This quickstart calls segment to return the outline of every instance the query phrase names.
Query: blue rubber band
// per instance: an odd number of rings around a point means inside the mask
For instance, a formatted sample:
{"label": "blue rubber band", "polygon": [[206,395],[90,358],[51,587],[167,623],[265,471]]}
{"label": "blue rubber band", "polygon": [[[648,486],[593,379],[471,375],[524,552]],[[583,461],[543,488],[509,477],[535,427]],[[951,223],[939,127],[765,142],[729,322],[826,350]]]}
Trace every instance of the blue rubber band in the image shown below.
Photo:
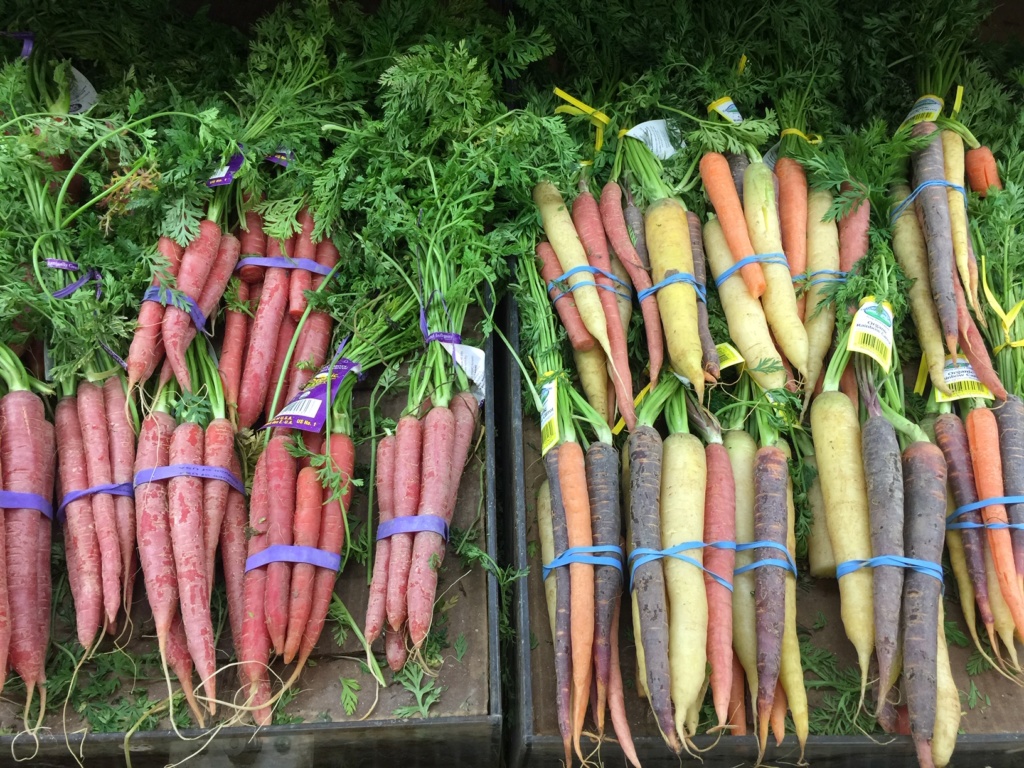
{"label": "blue rubber band", "polygon": [[764,540],[735,545],[737,551],[747,551],[759,548],[768,548],[775,549],[784,553],[786,559],[782,560],[774,558],[763,559],[734,569],[734,575],[739,575],[764,566],[774,566],[783,568],[791,572],[794,576],[798,576],[797,566],[785,545],[771,541]]}
{"label": "blue rubber band", "polygon": [[[623,573],[623,567],[622,563],[623,553],[622,548],[616,545],[595,545],[591,546],[572,547],[557,556],[550,562],[542,566],[542,577],[545,581],[554,569],[567,566],[573,563],[609,566],[614,567]],[[598,555],[594,553],[612,553],[615,557]]]}
{"label": "blue rubber band", "polygon": [[[1002,496],[978,501],[959,507],[947,517],[947,521],[951,521],[969,512],[981,510],[988,506],[1000,504],[1007,505],[1024,503],[1024,496]],[[968,521],[960,522],[947,522],[946,529],[953,530],[971,529],[1014,530],[1024,530],[1024,524],[995,522],[991,523],[977,523]]]}
{"label": "blue rubber band", "polygon": [[202,332],[206,324],[206,318],[199,307],[196,301],[186,295],[179,292],[174,292],[165,287],[153,285],[149,287],[143,295],[142,301],[152,301],[160,303],[165,307],[170,304],[189,314],[197,329]]}
{"label": "blue rubber band", "polygon": [[917,197],[924,189],[934,186],[943,186],[958,191],[963,195],[965,206],[967,205],[967,193],[964,187],[944,179],[933,179],[921,182],[909,195],[894,208],[890,215],[890,222],[895,223],[905,210],[914,202]]}
{"label": "blue rubber band", "polygon": [[774,253],[755,254],[741,259],[733,264],[720,274],[716,280],[716,286],[721,287],[721,285],[745,266],[756,263],[773,264],[789,267],[789,266],[784,254],[780,252],[772,252]]}
{"label": "blue rubber band", "polygon": [[132,497],[134,496],[134,489],[132,483],[128,482],[124,483],[116,483],[104,484],[76,491],[71,491],[65,494],[57,510],[57,518],[59,521],[64,519],[64,509],[72,502],[85,497],[99,493],[107,493],[113,495]]}
{"label": "blue rubber band", "polygon": [[187,464],[175,464],[140,470],[133,478],[133,485],[136,489],[141,485],[183,476],[224,481],[237,491],[245,496],[245,488],[243,482],[233,473],[224,467]]}
{"label": "blue rubber band", "polygon": [[[559,291],[558,295],[552,298],[552,303],[580,287],[591,286],[612,292],[617,296],[627,300],[631,300],[630,285],[615,275],[601,269],[588,265],[581,265],[571,269],[549,283],[547,287],[549,294],[553,291]],[[567,285],[568,291],[561,291],[560,284],[565,283],[571,277],[581,273],[588,273],[594,275],[600,274],[624,287],[625,291],[618,290],[614,287],[599,284],[594,281],[581,281],[573,285]]]}
{"label": "blue rubber band", "polygon": [[[818,284],[833,282],[846,282],[848,272],[837,270],[828,270],[826,269],[797,275],[792,278],[793,282],[796,283],[807,281],[806,289]],[[819,274],[825,276],[815,279]]]}
{"label": "blue rubber band", "polygon": [[696,293],[698,300],[706,304],[706,287],[697,282],[696,278],[692,274],[683,272],[678,272],[667,277],[658,283],[646,289],[639,291],[637,295],[638,301],[643,302],[645,299],[654,294],[662,288],[675,283],[685,283],[693,287]]}
{"label": "blue rubber band", "polygon": [[871,558],[867,560],[852,560],[840,563],[836,567],[836,575],[837,579],[864,567],[899,567],[908,568],[924,575],[930,576],[943,583],[943,573],[941,565],[929,561],[910,558],[900,556],[886,555]]}
{"label": "blue rubber band", "polygon": [[10,491],[0,491],[0,509],[33,509],[43,514],[48,518],[53,519],[53,511],[51,501],[40,495],[29,493]]}
{"label": "blue rubber band", "polygon": [[731,592],[733,588],[733,584],[725,578],[709,570],[701,562],[680,553],[685,551],[709,547],[721,549],[737,550],[737,545],[731,541],[707,542],[683,542],[664,550],[656,550],[648,548],[637,548],[630,552],[629,558],[630,572],[630,581],[629,588],[632,592],[636,572],[639,567],[666,557],[678,560],[694,566],[706,573]]}

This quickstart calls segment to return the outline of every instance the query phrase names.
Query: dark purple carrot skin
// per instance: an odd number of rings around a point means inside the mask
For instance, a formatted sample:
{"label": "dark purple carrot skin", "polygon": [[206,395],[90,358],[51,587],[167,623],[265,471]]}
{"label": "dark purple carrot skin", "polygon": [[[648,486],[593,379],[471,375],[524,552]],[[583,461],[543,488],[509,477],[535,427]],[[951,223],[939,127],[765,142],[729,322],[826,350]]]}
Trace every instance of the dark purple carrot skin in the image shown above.
{"label": "dark purple carrot skin", "polygon": [[[977,492],[966,429],[961,419],[952,413],[939,415],[934,422],[936,441],[942,452],[946,461],[949,484],[957,507],[968,505],[978,501]],[[994,619],[989,598],[984,554],[985,542],[983,528],[965,528],[960,530],[968,570],[974,590],[980,618],[986,627],[993,627]],[[975,510],[959,516],[957,522],[981,524],[980,512]]]}
{"label": "dark purple carrot skin", "polygon": [[[585,459],[588,492],[591,506],[593,541],[595,546],[617,546],[621,536],[621,520],[619,504],[619,458],[617,450],[609,443],[593,442],[587,451]],[[598,711],[595,720],[602,731],[607,690],[611,671],[611,635],[616,605],[622,596],[622,573],[613,566],[601,565],[595,567],[595,630],[594,653],[596,695],[593,702]]]}
{"label": "dark purple carrot skin", "polygon": [[749,164],[749,159],[746,154],[726,152],[725,156],[728,162],[735,186],[740,200],[743,200],[743,179],[746,169]]}
{"label": "dark purple carrot skin", "polygon": [[[755,592],[758,689],[756,693],[760,733],[759,754],[763,752],[781,666],[783,634],[785,622],[785,603],[786,569],[776,566],[762,566],[755,570]],[[787,546],[788,514],[787,498],[788,462],[783,452],[776,446],[763,446],[756,452],[754,467],[755,506],[754,515],[755,537],[758,541],[771,541]],[[756,560],[784,559],[783,553],[776,549],[764,547],[756,550]]]}
{"label": "dark purple carrot skin", "polygon": [[[876,557],[886,555],[904,556],[904,490],[900,449],[894,427],[883,415],[869,417],[862,427],[862,454],[871,527],[872,555]],[[875,642],[879,682],[877,697],[880,709],[890,690],[892,674],[898,653],[900,608],[903,594],[904,569],[891,566],[873,568]]]}
{"label": "dark purple carrot skin", "polygon": [[[700,338],[702,350],[702,366],[705,373],[717,382],[720,376],[719,359],[717,349],[709,328],[707,307],[705,303],[698,300],[697,304],[698,322],[698,331]],[[693,261],[694,275],[696,282],[702,286],[706,286],[706,274],[701,222],[698,216],[691,211],[687,211],[687,216]]]}
{"label": "dark purple carrot skin", "polygon": [[[553,573],[556,586],[556,608],[554,645],[555,653],[555,669],[557,693],[557,714],[559,729],[566,752],[566,765],[571,765],[571,751],[572,729],[571,712],[572,662],[570,642],[570,581],[568,568],[556,568]],[[568,537],[566,517],[560,488],[558,450],[552,449],[543,457],[549,484],[551,503],[553,545],[556,555],[568,550]]]}
{"label": "dark purple carrot skin", "polygon": [[[681,749],[675,730],[670,692],[670,669],[668,656],[669,636],[666,589],[662,561],[656,560],[636,568],[632,586],[638,602],[647,674],[647,684],[655,717],[668,744],[678,753]],[[660,496],[663,446],[661,437],[655,428],[641,425],[635,428],[628,440],[630,474],[629,509],[631,524],[631,549],[644,548],[658,550],[662,548],[660,526]]]}
{"label": "dark purple carrot skin", "polygon": [[[911,730],[921,768],[931,768],[931,743],[935,718],[937,635],[942,582],[912,569],[907,569],[904,581],[903,610],[904,617],[903,672]],[[941,450],[929,442],[915,442],[904,451],[902,460],[905,492],[905,542],[906,556],[940,565],[945,534],[946,494],[947,470]]]}
{"label": "dark purple carrot skin", "polygon": [[[1024,496],[1024,402],[1015,395],[1009,395],[1006,401],[991,408],[997,419],[1004,483],[1004,492],[1006,496]],[[1015,565],[1018,576],[1024,575],[1024,529],[1014,529],[1011,533]],[[1006,505],[1009,522],[1013,524],[1024,524],[1024,503]]]}
{"label": "dark purple carrot skin", "polygon": [[[933,297],[949,352],[955,354],[958,335],[957,315],[953,281],[953,267],[954,261],[947,191],[944,186],[930,186],[921,190],[916,201],[927,246],[929,273]],[[931,180],[943,180],[945,176],[943,148],[936,124],[929,122],[923,122],[914,126],[912,133],[914,137],[933,135],[932,143],[912,154],[915,185]]]}
{"label": "dark purple carrot skin", "polygon": [[622,184],[626,199],[626,204],[624,208],[624,216],[631,239],[645,269],[650,270],[649,252],[646,245],[644,217],[642,212],[636,205],[628,184]]}

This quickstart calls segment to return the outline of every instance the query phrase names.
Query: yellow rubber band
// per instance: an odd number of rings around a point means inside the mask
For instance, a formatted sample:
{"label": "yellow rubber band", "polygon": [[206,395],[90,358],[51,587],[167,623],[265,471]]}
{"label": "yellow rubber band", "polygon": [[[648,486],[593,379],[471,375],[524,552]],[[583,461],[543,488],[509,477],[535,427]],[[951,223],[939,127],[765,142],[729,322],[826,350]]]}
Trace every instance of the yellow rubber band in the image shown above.
{"label": "yellow rubber band", "polygon": [[780,132],[780,137],[784,137],[788,135],[794,135],[799,137],[811,145],[817,145],[821,143],[823,139],[821,135],[813,133],[807,134],[800,130],[795,128],[785,128]]}
{"label": "yellow rubber band", "polygon": [[964,85],[958,85],[957,87],[956,94],[952,111],[952,115],[955,119],[961,109],[964,90]]}
{"label": "yellow rubber band", "polygon": [[746,54],[743,54],[740,59],[737,66],[737,74],[741,76],[744,72],[747,64],[748,59]]}
{"label": "yellow rubber band", "polygon": [[596,129],[595,144],[595,152],[599,152],[603,146],[604,134],[604,127],[610,124],[610,118],[602,112],[577,99],[556,86],[553,91],[556,96],[569,104],[556,106],[555,114],[587,115]]}
{"label": "yellow rubber band", "polygon": [[617,135],[619,139],[620,139],[627,135],[630,129],[620,129],[620,130]]}
{"label": "yellow rubber band", "polygon": [[986,257],[984,251],[981,255],[981,270],[983,291],[987,302],[1000,321],[1004,337],[1004,341],[993,349],[996,354],[1008,347],[1017,348],[1024,346],[1024,340],[1016,340],[1012,339],[1010,331],[1014,322],[1024,307],[1024,298],[1008,311],[1004,311],[992,291],[987,280]]}

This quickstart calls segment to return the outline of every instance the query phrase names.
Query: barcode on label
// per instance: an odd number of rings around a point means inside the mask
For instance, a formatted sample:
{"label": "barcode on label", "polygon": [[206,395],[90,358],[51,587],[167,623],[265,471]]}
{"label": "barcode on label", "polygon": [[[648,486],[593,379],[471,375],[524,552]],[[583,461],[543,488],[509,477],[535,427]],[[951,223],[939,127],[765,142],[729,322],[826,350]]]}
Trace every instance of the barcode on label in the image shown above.
{"label": "barcode on label", "polygon": [[964,380],[960,381],[947,382],[947,386],[951,393],[955,394],[974,395],[978,392],[978,383],[970,380]]}
{"label": "barcode on label", "polygon": [[883,340],[871,334],[863,332],[858,332],[855,337],[856,344],[873,350],[884,357],[888,357],[889,349]]}
{"label": "barcode on label", "polygon": [[314,398],[297,399],[281,410],[278,416],[288,416],[311,417],[315,416],[322,404],[321,400]]}

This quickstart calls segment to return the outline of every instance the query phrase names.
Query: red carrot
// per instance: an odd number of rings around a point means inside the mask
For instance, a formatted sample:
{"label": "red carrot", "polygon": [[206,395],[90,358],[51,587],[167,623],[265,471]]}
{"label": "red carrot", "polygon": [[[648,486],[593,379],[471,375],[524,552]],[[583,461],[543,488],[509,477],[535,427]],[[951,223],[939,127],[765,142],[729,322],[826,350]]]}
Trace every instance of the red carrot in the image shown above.
{"label": "red carrot", "polygon": [[[372,644],[379,637],[384,625],[386,613],[387,582],[391,542],[387,539],[378,540],[376,550],[364,629],[364,633],[367,643]],[[389,434],[378,442],[377,450],[375,479],[380,523],[385,523],[393,518],[395,457],[396,437]]]}
{"label": "red carrot", "polygon": [[[246,227],[240,232],[241,250],[242,257],[262,257],[267,255],[267,240],[264,233],[262,217],[255,210],[248,210],[245,215]],[[239,274],[242,281],[248,284],[255,284],[261,282],[264,278],[265,267],[253,265],[245,265],[240,269]]]}
{"label": "red carrot", "polygon": [[[131,483],[133,479],[133,467],[135,455],[135,432],[128,419],[124,386],[120,376],[112,376],[104,383],[103,390],[109,435],[112,482],[119,484]],[[137,565],[135,554],[136,518],[134,496],[114,496],[118,538],[120,547],[122,569],[122,601],[126,610],[130,611]]]}
{"label": "red carrot", "polygon": [[[291,364],[291,371],[286,402],[291,400],[326,362],[333,321],[329,313],[315,311],[310,313],[300,332]],[[338,251],[331,240],[327,239],[317,245],[316,256],[317,264],[330,269],[335,267],[339,258]],[[314,274],[312,281],[312,290],[317,290],[325,277]]]}
{"label": "red carrot", "polygon": [[[323,500],[323,491],[315,468],[307,467],[299,471],[297,478],[295,511],[293,527],[293,543],[297,546],[316,548],[321,526],[321,515]],[[316,566],[306,563],[295,563],[292,569],[291,588],[284,653],[284,663],[290,664],[297,653],[311,613],[313,581],[317,570]]]}
{"label": "red carrot", "polygon": [[[396,430],[396,438],[394,488],[394,518],[416,515],[420,503],[420,471],[422,452],[422,424],[413,416],[405,416],[399,420]],[[411,564],[413,534],[400,533],[391,537],[391,548],[388,574],[386,608],[388,623],[394,631],[400,630],[407,616],[407,603],[406,596],[408,575]]]}
{"label": "red carrot", "polygon": [[403,633],[386,628],[385,631],[385,648],[386,658],[389,666],[392,671],[397,672],[403,668],[408,658],[408,651]]}
{"label": "red carrot", "polygon": [[733,735],[740,736],[745,736],[747,731],[745,701],[745,680],[744,671],[737,655],[733,652],[732,670],[732,683],[730,697],[728,725]]}
{"label": "red carrot", "polygon": [[[84,445],[89,488],[112,483],[107,421],[102,388],[90,382],[82,381],[78,388],[78,411]],[[101,555],[100,564],[103,583],[103,599],[106,619],[109,624],[115,624],[122,598],[121,585],[122,565],[115,507],[113,496],[108,493],[97,493],[92,496],[92,508]]]}
{"label": "red carrot", "polygon": [[[269,674],[266,666],[269,661],[271,646],[265,611],[266,566],[245,572],[243,585],[244,607],[242,627],[242,636],[239,649],[240,671],[243,687],[248,686],[247,700],[252,704],[256,700],[263,684],[269,689]],[[267,529],[268,525],[269,492],[267,464],[267,453],[265,450],[257,462],[253,478],[249,520],[248,557],[252,557],[264,551],[268,545]]]}
{"label": "red carrot", "polygon": [[[39,632],[44,661],[50,637],[50,628],[52,597],[51,554],[52,532],[52,521],[44,518],[40,520],[37,548],[37,558],[39,573],[39,583],[40,603],[38,608],[39,622]],[[43,497],[52,498],[54,494],[56,443],[55,426],[44,421],[42,425],[43,460],[46,473],[43,479]],[[42,671],[45,680],[45,667]]]}
{"label": "red carrot", "polygon": [[[549,288],[549,294],[573,348],[578,351],[587,351],[594,348],[596,341],[584,325],[573,297],[567,286],[560,288],[556,285]],[[543,241],[537,244],[535,251],[539,260],[542,279],[548,284],[557,281],[564,272],[550,243]]]}
{"label": "red carrot", "polygon": [[953,284],[956,306],[960,348],[980,381],[987,386],[994,396],[1004,402],[1008,395],[993,366],[983,338],[968,311],[964,292],[959,280],[955,277],[955,264]]}
{"label": "red carrot", "polygon": [[[211,714],[215,711],[216,689],[214,647],[214,640],[206,573],[203,536],[203,480],[197,477],[177,476],[170,479],[167,487],[170,530],[179,594],[180,608],[188,639],[188,647],[210,702]],[[183,422],[174,430],[170,448],[170,464],[176,464],[201,465],[203,461],[204,437],[202,426],[193,422]]]}
{"label": "red carrot", "polygon": [[[807,229],[808,191],[806,175],[802,165],[795,159],[788,157],[781,157],[777,162],[774,171],[779,185],[779,199],[778,204],[783,250],[789,264],[791,274],[794,278],[807,271]],[[803,319],[806,294],[797,297],[798,314]]]}
{"label": "red carrot", "polygon": [[[711,667],[710,684],[719,727],[725,727],[729,720],[729,704],[733,688],[732,631],[732,593],[709,574],[716,574],[731,584],[735,558],[735,550],[710,546],[704,550],[703,559],[706,572],[704,577],[708,608],[707,656]],[[722,443],[709,443],[706,447],[707,480],[706,485],[704,521],[704,542],[709,543],[735,541],[735,485],[728,453]]]}
{"label": "red carrot", "polygon": [[[844,271],[849,271],[867,254],[869,246],[870,203],[865,199],[860,201],[845,215],[838,220],[840,259],[839,270]],[[841,188],[842,193],[850,191],[853,187],[849,182],[844,182]]]}
{"label": "red carrot", "polygon": [[198,723],[203,727],[204,721],[202,713],[196,701],[193,685],[193,663],[188,651],[186,634],[180,614],[176,612],[167,638],[166,649],[167,665],[174,673],[182,687],[184,696]]}
{"label": "red carrot", "polygon": [[[245,496],[233,488],[229,488],[226,511],[220,528],[219,543],[226,590],[229,620],[236,656],[241,659],[241,649],[243,633],[245,564],[247,556],[246,535],[247,514]],[[237,456],[232,455],[231,470],[240,477],[240,465]]]}
{"label": "red carrot", "polygon": [[[279,432],[272,437],[266,449],[269,500],[267,533],[269,546],[292,544],[292,529],[295,510],[295,494],[297,471],[297,461],[288,451],[289,435]],[[279,655],[283,653],[287,624],[290,582],[292,569],[289,562],[272,562],[267,565],[267,571],[265,604],[267,626],[275,652]]]}
{"label": "red carrot", "polygon": [[[305,311],[307,304],[305,292],[312,288],[312,273],[303,269],[291,270],[289,294],[289,314],[296,322]],[[298,218],[301,230],[297,237],[295,247],[295,258],[315,260],[317,248],[312,239],[314,220],[307,207],[300,211]]]}
{"label": "red carrot", "polygon": [[[204,559],[208,589],[212,593],[215,569],[216,552],[223,520],[227,510],[230,486],[227,482],[217,479],[204,479],[203,484],[203,521]],[[208,467],[218,467],[228,471],[237,460],[234,451],[234,428],[227,419],[219,418],[211,421],[205,430],[203,464]]]}
{"label": "red carrot", "polygon": [[[140,304],[138,321],[127,359],[129,389],[147,380],[155,371],[162,357],[161,327],[164,314],[164,307],[160,302],[146,301]],[[161,237],[158,242],[157,250],[167,263],[167,271],[172,278],[177,277],[184,249],[171,238]],[[154,275],[152,286],[162,286],[163,282],[159,275]]]}
{"label": "red carrot", "polygon": [[287,403],[285,396],[287,389],[287,377],[285,383],[285,387],[278,396],[278,383],[285,366],[285,361],[295,333],[297,323],[290,315],[286,315],[282,320],[277,337],[274,356],[274,363],[264,405],[264,413],[268,422]]}
{"label": "red carrot", "polygon": [[[233,424],[237,422],[237,404],[248,332],[249,316],[244,312],[227,308],[225,312],[224,335],[218,367],[229,417]],[[237,301],[241,303],[247,303],[250,295],[250,289],[247,283],[238,281]]]}

